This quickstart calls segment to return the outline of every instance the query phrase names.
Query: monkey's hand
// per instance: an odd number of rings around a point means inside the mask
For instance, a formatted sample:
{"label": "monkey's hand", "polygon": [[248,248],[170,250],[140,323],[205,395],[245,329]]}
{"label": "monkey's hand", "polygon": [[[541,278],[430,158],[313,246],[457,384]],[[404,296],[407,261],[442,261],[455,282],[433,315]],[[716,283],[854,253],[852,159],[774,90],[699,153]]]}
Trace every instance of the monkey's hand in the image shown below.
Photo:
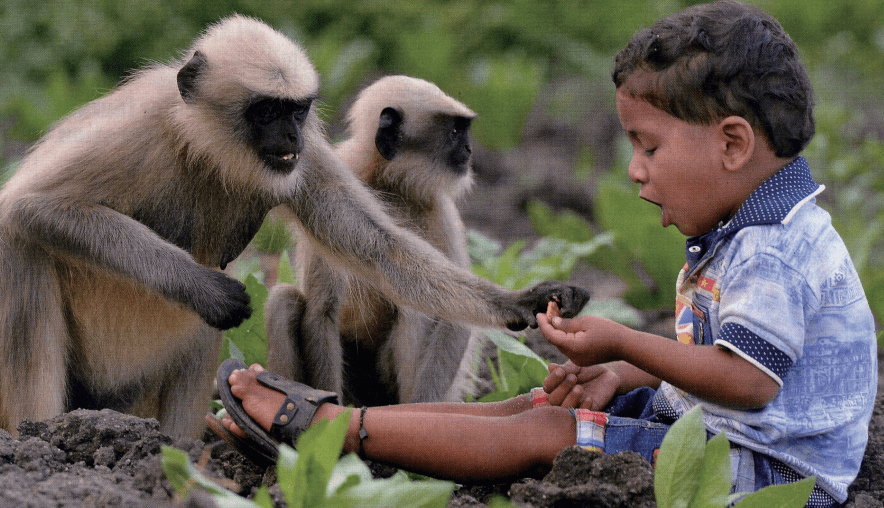
{"label": "monkey's hand", "polygon": [[236,327],[251,315],[252,310],[249,304],[250,298],[243,283],[215,270],[208,270],[210,280],[202,297],[202,302],[196,301],[193,306],[194,310],[201,316],[204,321],[213,327],[223,330]]}
{"label": "monkey's hand", "polygon": [[559,308],[563,317],[569,318],[577,315],[589,299],[589,292],[582,288],[568,285],[558,281],[545,281],[519,292],[518,301],[523,319],[517,322],[508,323],[507,327],[511,330],[515,331],[523,329],[527,326],[533,328],[537,328],[536,314],[547,311],[549,302],[554,301]]}

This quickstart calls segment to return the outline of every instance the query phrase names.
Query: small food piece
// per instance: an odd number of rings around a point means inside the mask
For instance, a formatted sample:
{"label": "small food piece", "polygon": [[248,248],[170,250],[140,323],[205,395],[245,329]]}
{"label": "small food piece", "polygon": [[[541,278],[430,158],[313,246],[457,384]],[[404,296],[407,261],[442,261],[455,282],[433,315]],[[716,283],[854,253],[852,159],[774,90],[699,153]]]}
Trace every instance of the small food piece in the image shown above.
{"label": "small food piece", "polygon": [[555,301],[549,301],[546,314],[548,320],[551,322],[554,317],[562,317],[559,307]]}

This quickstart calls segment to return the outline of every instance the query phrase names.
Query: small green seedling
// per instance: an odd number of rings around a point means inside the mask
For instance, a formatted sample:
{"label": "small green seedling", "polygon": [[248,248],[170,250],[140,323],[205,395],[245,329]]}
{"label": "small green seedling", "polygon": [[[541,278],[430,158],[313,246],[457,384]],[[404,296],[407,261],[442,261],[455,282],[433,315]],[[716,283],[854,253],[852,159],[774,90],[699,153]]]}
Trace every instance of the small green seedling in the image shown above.
{"label": "small green seedling", "polygon": [[[455,486],[453,482],[430,479],[412,482],[406,473],[400,471],[390,478],[374,479],[368,467],[353,453],[340,457],[350,417],[350,409],[332,421],[323,421],[310,427],[298,437],[297,451],[284,444],[280,446],[280,454],[277,465],[277,477],[281,491],[289,508],[345,508],[349,507],[432,508],[444,508]],[[187,499],[196,488],[210,495],[217,505],[224,508],[272,508],[273,504],[266,486],[262,486],[252,500],[245,499],[213,482],[200,473],[190,462],[186,453],[171,447],[163,447],[162,468],[181,499]]]}
{"label": "small green seedling", "polygon": [[724,433],[719,433],[707,442],[701,407],[697,406],[677,420],[665,436],[658,455],[654,481],[656,502],[659,508],[723,508],[737,501],[735,508],[759,508],[763,507],[800,508],[805,506],[815,483],[815,477],[809,477],[795,483],[768,487],[751,494],[740,493],[730,494],[732,477],[728,442]]}

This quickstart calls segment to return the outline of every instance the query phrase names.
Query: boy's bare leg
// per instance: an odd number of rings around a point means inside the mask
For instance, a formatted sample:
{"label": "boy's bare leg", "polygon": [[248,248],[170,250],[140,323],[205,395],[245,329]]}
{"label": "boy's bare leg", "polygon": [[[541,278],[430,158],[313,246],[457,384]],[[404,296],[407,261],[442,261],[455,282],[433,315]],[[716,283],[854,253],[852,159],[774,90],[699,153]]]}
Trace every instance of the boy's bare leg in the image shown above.
{"label": "boy's bare leg", "polygon": [[[364,453],[368,458],[439,478],[446,478],[462,481],[482,481],[512,477],[540,467],[549,468],[556,454],[562,449],[575,443],[575,423],[570,411],[560,407],[545,407],[531,410],[530,396],[522,396],[508,401],[484,404],[448,403],[409,404],[369,408],[365,416],[364,425],[369,437],[364,442]],[[248,370],[234,372],[229,379],[233,395],[242,400],[243,407],[263,428],[268,429],[285,396],[257,382],[255,366]],[[346,452],[359,452],[359,411],[353,410],[344,446]],[[332,404],[324,404],[318,408],[314,421],[335,418],[347,408]],[[242,437],[247,436],[227,417],[223,423],[230,431]]]}

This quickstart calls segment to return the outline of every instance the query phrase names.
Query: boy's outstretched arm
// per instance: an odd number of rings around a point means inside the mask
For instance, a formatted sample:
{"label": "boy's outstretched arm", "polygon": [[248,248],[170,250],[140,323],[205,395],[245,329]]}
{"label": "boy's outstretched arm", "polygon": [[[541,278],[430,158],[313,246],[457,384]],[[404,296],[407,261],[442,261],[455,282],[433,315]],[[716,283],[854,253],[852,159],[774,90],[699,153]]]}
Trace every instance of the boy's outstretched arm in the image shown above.
{"label": "boy's outstretched arm", "polygon": [[589,366],[622,360],[646,373],[668,382],[677,387],[709,401],[729,407],[748,408],[762,408],[776,397],[780,386],[772,378],[746,360],[727,350],[716,346],[688,345],[663,337],[634,330],[609,320],[591,316],[568,319],[538,313],[539,327],[545,338],[554,345],[578,366]]}

